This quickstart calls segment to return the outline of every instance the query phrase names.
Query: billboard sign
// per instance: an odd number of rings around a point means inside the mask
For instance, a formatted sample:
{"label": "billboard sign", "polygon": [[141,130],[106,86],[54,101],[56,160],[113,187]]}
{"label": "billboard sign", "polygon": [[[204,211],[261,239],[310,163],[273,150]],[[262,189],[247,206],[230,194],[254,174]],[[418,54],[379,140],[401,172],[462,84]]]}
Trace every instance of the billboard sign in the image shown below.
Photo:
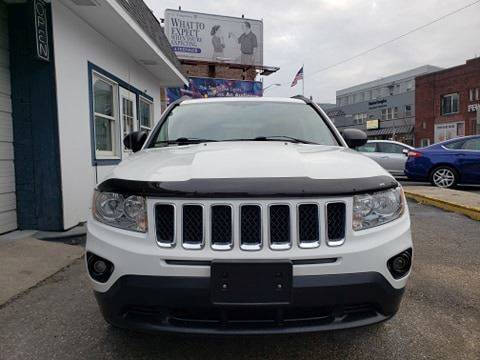
{"label": "billboard sign", "polygon": [[246,96],[262,96],[262,83],[257,81],[231,80],[211,78],[191,77],[189,80],[189,87],[185,86],[182,88],[167,88],[166,92],[169,104],[185,95],[194,98],[223,97]]}
{"label": "billboard sign", "polygon": [[165,12],[165,32],[172,48],[179,59],[187,59],[203,61],[263,66],[263,21],[215,15],[168,9]]}

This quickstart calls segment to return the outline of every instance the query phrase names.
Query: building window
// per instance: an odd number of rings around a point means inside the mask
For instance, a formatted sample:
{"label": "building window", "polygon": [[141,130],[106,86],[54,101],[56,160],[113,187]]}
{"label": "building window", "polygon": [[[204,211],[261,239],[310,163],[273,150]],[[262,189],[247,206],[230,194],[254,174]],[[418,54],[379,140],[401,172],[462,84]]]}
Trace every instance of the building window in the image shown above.
{"label": "building window", "polygon": [[124,137],[135,130],[135,126],[134,109],[133,100],[125,98],[122,98],[122,102],[123,132],[123,137]]}
{"label": "building window", "polygon": [[428,138],[425,138],[421,139],[420,143],[420,147],[425,147],[430,145],[430,139]]}
{"label": "building window", "polygon": [[365,113],[359,113],[354,115],[354,124],[357,125],[361,125],[365,123],[367,118],[367,114]]}
{"label": "building window", "polygon": [[147,131],[147,132],[151,130],[153,122],[153,106],[152,102],[149,101],[141,97],[140,96],[139,105],[139,110],[140,128],[143,130]]}
{"label": "building window", "polygon": [[116,133],[118,128],[117,119],[117,106],[116,102],[119,97],[115,95],[118,93],[118,88],[117,84],[97,74],[94,74],[93,81],[93,95],[94,109],[95,131],[95,147],[96,155],[100,157],[111,157],[116,155]]}
{"label": "building window", "polygon": [[459,94],[457,93],[451,93],[453,94],[449,94],[442,96],[441,101],[441,114],[444,115],[458,113],[459,103]]}
{"label": "building window", "polygon": [[414,88],[414,80],[409,80],[411,81],[407,81],[406,86],[406,91],[409,92],[407,91],[412,91]]}
{"label": "building window", "polygon": [[92,162],[93,166],[102,165],[117,165],[128,151],[122,145],[124,136],[132,132],[141,129],[149,131],[153,126],[153,98],[112,74],[89,62],[88,64],[89,74],[90,116],[91,143],[92,147]]}
{"label": "building window", "polygon": [[390,120],[397,119],[398,117],[398,107],[394,107],[390,108],[382,109],[382,120]]}
{"label": "building window", "polygon": [[372,94],[371,90],[367,90],[365,93],[364,97],[365,101],[370,100],[372,98]]}
{"label": "building window", "polygon": [[411,117],[412,115],[412,105],[405,105],[405,117]]}
{"label": "building window", "polygon": [[363,102],[364,100],[364,96],[363,92],[360,92],[355,94],[355,103]]}
{"label": "building window", "polygon": [[372,99],[375,99],[379,97],[380,95],[380,91],[377,87],[377,89],[373,89],[372,92]]}
{"label": "building window", "polygon": [[348,98],[348,104],[353,104],[354,102],[354,97],[353,95],[349,95]]}
{"label": "building window", "polygon": [[480,93],[479,88],[469,89],[469,100],[470,102],[479,100],[480,96],[479,98]]}

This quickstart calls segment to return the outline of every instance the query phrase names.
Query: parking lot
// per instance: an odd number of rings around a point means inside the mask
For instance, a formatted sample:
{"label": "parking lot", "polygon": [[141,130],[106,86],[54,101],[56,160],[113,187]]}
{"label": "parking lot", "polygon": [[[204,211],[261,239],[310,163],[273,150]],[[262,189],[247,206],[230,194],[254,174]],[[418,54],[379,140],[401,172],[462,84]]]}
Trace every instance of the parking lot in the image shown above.
{"label": "parking lot", "polygon": [[224,359],[278,359],[285,358],[308,359],[420,359],[480,359],[480,245],[480,224],[461,215],[410,202],[415,252],[414,269],[400,310],[396,317],[385,323],[364,328],[331,332],[282,336],[220,338],[141,334],[112,328],[106,324],[101,317],[87,280],[81,260],[42,283],[0,309],[0,356],[1,360],[20,359]]}

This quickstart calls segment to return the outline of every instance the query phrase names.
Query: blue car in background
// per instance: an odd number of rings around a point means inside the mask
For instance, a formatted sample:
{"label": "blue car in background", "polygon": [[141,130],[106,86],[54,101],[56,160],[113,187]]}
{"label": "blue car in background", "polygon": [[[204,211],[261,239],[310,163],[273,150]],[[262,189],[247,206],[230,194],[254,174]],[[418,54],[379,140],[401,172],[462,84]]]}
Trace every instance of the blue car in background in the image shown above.
{"label": "blue car in background", "polygon": [[423,181],[428,180],[434,185],[445,188],[451,188],[458,184],[480,184],[480,136],[476,135],[453,139],[432,145],[428,147],[408,151],[408,158],[405,167],[405,173],[409,179]]}

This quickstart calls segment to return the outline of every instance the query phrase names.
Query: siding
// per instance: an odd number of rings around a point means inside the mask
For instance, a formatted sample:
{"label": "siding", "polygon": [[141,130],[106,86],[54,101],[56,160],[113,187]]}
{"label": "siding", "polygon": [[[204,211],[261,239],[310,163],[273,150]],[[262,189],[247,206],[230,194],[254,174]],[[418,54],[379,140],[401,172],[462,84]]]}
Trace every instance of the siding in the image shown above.
{"label": "siding", "polygon": [[0,0],[0,234],[17,228],[14,163],[13,140],[12,113],[11,92],[9,58],[9,47],[7,17],[7,9],[5,4]]}

